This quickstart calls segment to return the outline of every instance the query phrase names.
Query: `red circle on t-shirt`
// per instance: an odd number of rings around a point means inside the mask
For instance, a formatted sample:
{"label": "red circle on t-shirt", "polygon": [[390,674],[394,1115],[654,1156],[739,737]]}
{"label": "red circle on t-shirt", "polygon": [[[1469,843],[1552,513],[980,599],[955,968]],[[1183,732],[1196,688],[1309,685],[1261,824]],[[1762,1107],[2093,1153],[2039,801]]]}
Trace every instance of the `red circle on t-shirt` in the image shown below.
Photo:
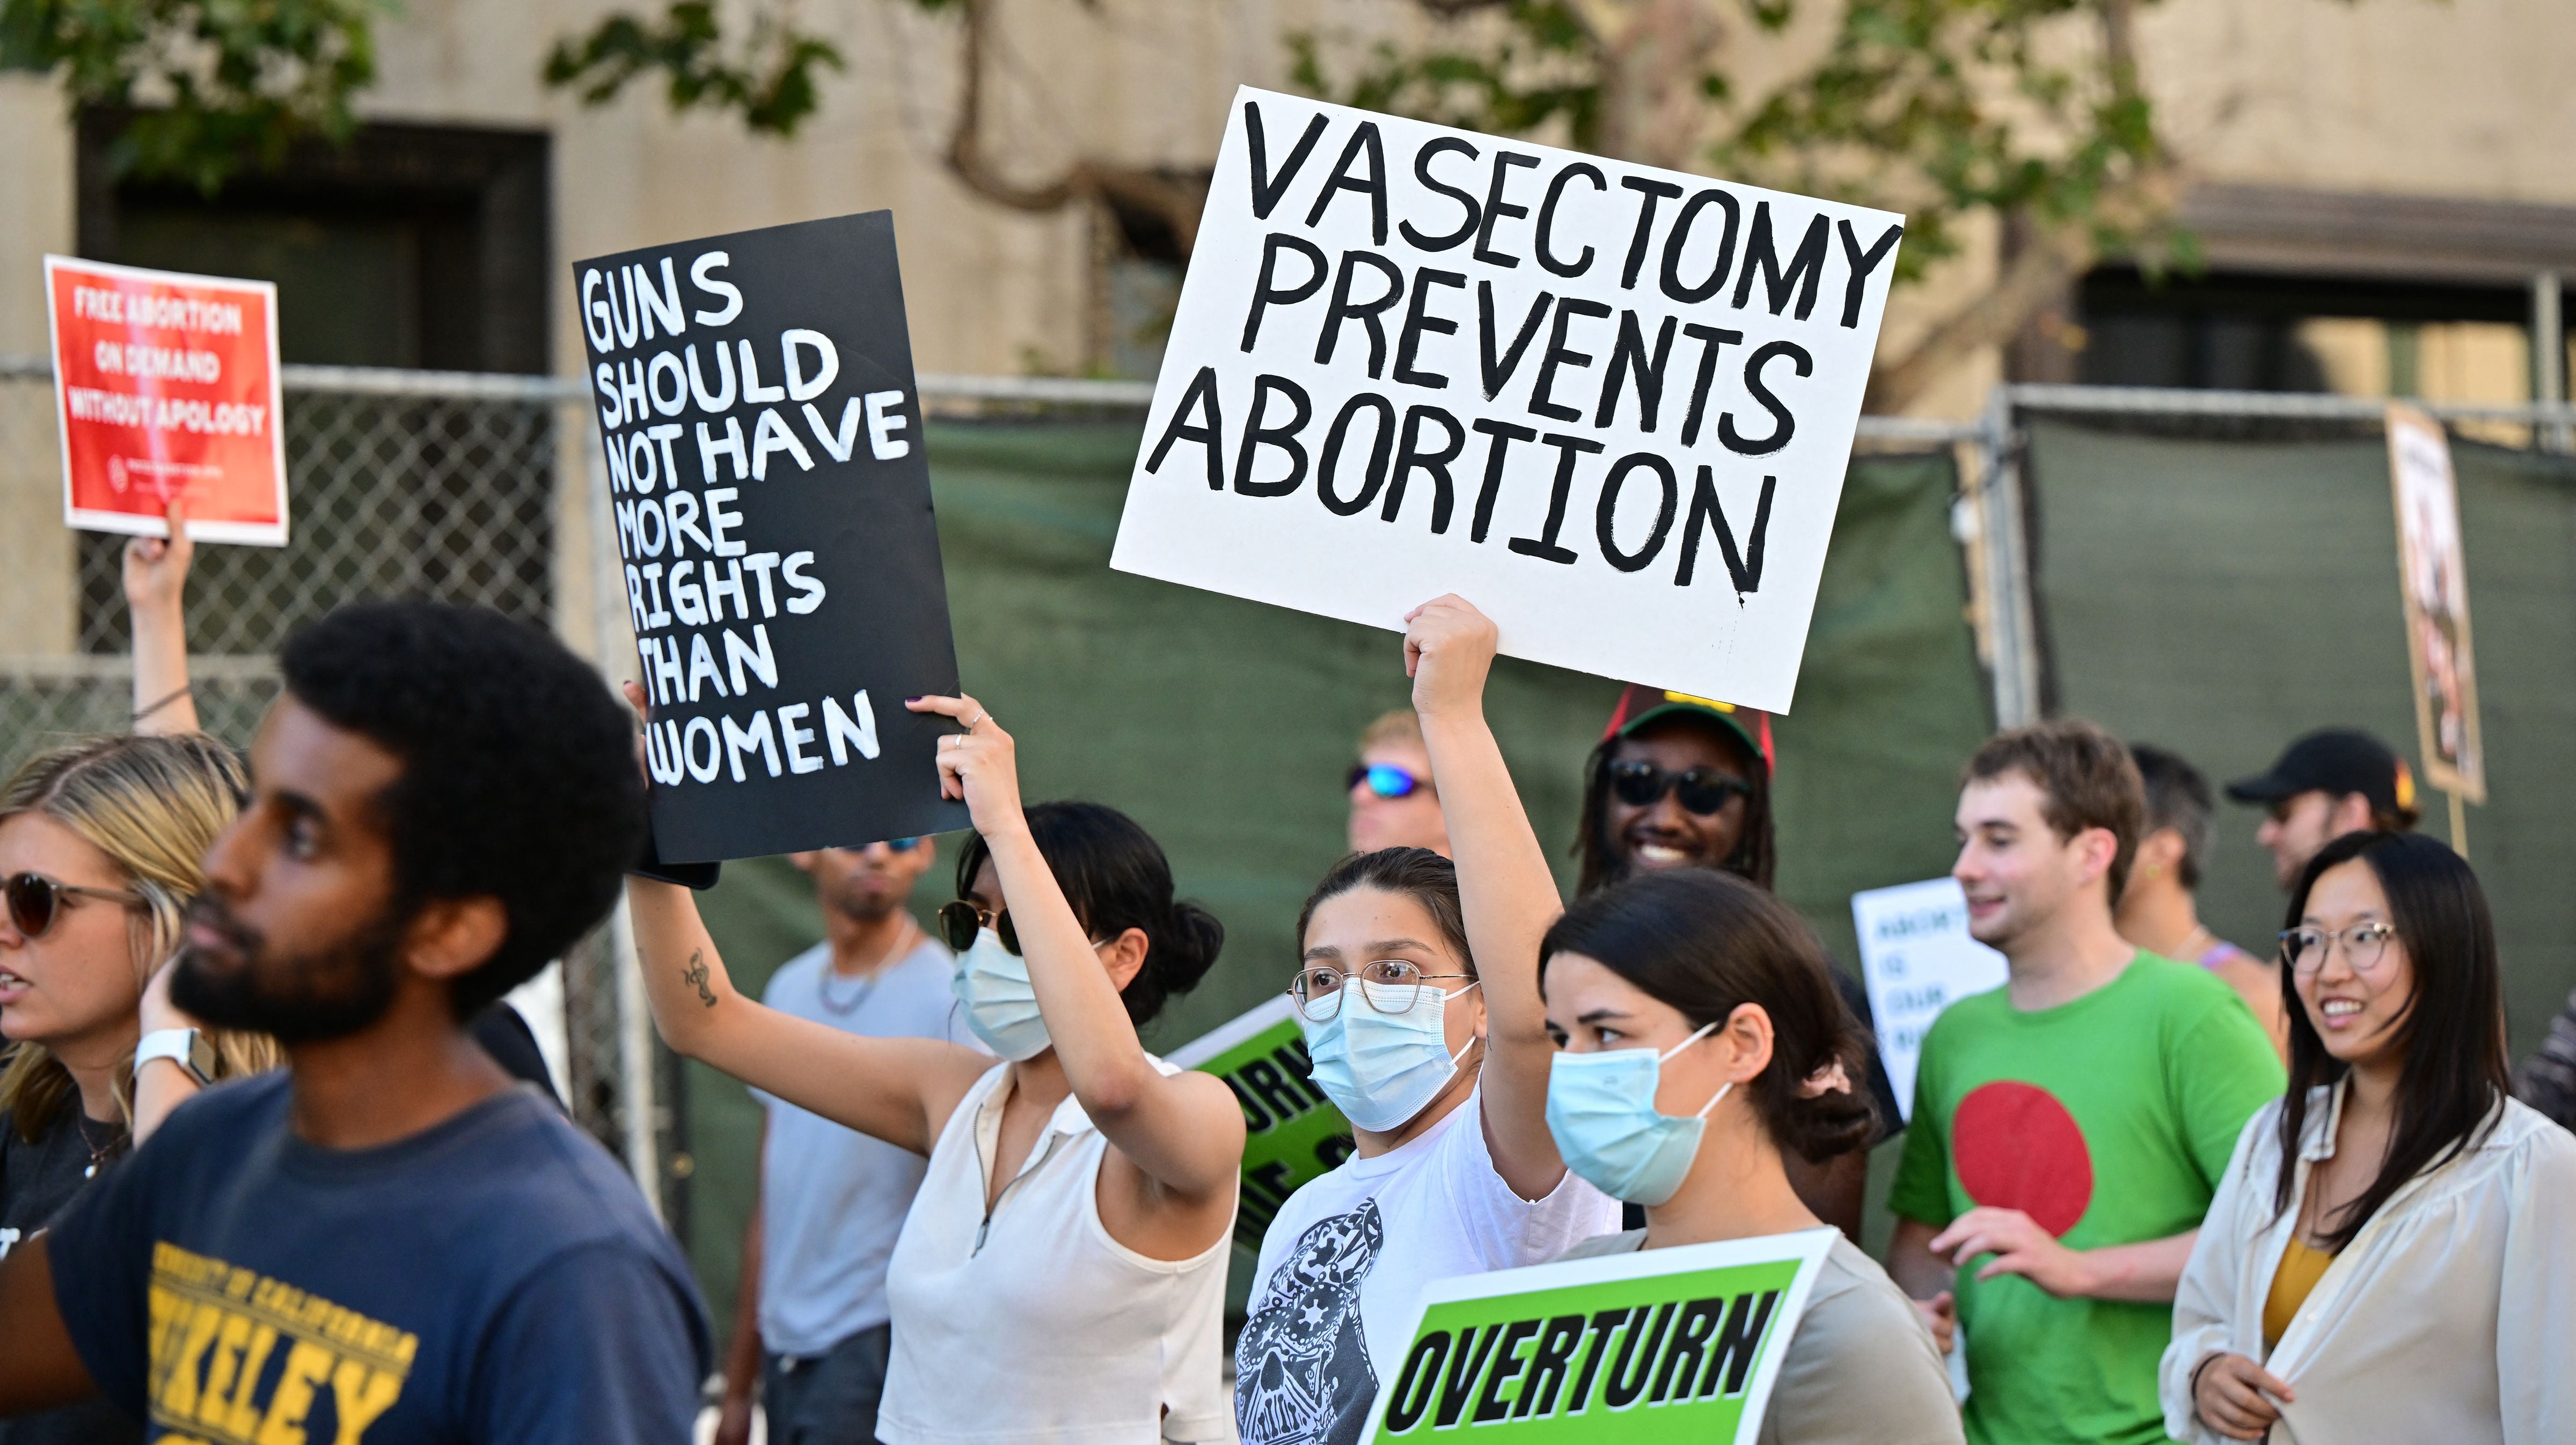
{"label": "red circle on t-shirt", "polygon": [[2067,1109],[2048,1090],[2020,1081],[1995,1081],[1977,1087],[1962,1100],[1953,1118],[1952,1137],[1957,1173],[1966,1192],[1981,1206],[2022,1210],[2053,1236],[2062,1236],[2080,1220],[2089,1206],[2095,1182],[2084,1134]]}

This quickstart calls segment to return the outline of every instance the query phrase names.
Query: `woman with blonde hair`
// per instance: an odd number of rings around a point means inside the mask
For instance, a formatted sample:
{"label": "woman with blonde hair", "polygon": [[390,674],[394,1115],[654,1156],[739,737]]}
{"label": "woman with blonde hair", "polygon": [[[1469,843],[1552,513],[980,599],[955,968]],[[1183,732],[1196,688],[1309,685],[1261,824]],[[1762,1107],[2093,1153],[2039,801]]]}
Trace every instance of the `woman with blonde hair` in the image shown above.
{"label": "woman with blonde hair", "polygon": [[[149,1118],[135,1114],[134,1074],[146,988],[179,944],[184,911],[203,883],[199,859],[236,811],[245,781],[241,765],[224,745],[201,735],[95,737],[44,752],[21,766],[0,793],[0,1035],[8,1048],[0,1070],[0,1255],[39,1230],[87,1183],[124,1152],[138,1124],[149,1125],[205,1080],[270,1067],[275,1048],[261,1037],[181,1031],[154,1035],[177,1046],[152,1086]],[[0,1443],[139,1439],[130,1422],[95,1402],[0,1425]]]}
{"label": "woman with blonde hair", "polygon": [[[138,697],[137,730],[184,728],[177,735],[92,737],[55,747],[24,762],[0,789],[0,1256],[43,1229],[65,1204],[206,1080],[266,1069],[277,1062],[275,1045],[261,1036],[198,1032],[158,995],[162,967],[179,946],[184,912],[204,883],[200,859],[238,810],[248,782],[241,761],[221,742],[198,734],[183,691],[152,710]],[[0,1422],[0,1445],[100,1445],[141,1439],[138,1425],[99,1401]],[[175,549],[155,543],[128,556],[128,593],[136,602],[137,692],[167,698],[151,663],[160,617],[137,587],[167,577],[166,560],[185,566],[185,542]]]}

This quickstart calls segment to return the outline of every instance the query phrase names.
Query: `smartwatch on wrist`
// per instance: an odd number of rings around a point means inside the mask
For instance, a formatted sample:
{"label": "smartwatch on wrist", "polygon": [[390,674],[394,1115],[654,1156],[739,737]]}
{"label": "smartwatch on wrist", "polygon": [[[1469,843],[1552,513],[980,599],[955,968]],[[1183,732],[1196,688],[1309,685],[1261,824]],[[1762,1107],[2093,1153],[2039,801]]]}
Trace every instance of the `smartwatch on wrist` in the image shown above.
{"label": "smartwatch on wrist", "polygon": [[213,1045],[199,1030],[192,1028],[156,1030],[143,1036],[135,1054],[134,1067],[139,1072],[145,1064],[155,1059],[167,1059],[175,1063],[200,1085],[210,1085],[217,1060]]}

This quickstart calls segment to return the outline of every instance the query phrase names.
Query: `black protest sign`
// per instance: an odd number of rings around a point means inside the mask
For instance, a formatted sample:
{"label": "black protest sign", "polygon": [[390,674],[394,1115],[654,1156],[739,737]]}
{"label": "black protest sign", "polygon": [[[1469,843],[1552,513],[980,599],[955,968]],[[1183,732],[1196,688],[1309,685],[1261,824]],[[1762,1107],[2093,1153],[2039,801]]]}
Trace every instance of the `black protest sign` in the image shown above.
{"label": "black protest sign", "polygon": [[966,826],[964,806],[939,799],[933,755],[949,720],[906,710],[906,698],[959,690],[890,212],[876,212],[665,245],[577,262],[573,269],[607,466],[611,505],[639,671],[653,706],[647,742],[656,848],[664,862],[700,862],[909,836]]}

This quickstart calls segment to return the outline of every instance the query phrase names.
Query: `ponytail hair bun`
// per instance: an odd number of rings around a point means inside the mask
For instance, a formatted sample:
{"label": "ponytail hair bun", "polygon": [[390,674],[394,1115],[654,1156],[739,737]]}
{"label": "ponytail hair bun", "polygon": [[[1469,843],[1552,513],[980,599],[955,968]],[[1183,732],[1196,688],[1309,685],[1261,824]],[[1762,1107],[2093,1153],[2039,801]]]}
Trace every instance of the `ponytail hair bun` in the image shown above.
{"label": "ponytail hair bun", "polygon": [[1583,897],[1549,929],[1540,949],[1541,967],[1559,952],[1581,953],[1684,1015],[1693,1028],[1724,1020],[1743,1004],[1760,1005],[1771,1021],[1774,1042],[1770,1063],[1743,1088],[1775,1146],[1815,1164],[1868,1146],[1877,1134],[1876,1108],[1859,1082],[1867,1077],[1868,1038],[1836,989],[1825,952],[1802,918],[1771,894],[1738,876],[1707,868],[1644,873]]}
{"label": "ponytail hair bun", "polygon": [[[1060,801],[1030,805],[1025,811],[1032,838],[1086,932],[1094,939],[1115,938],[1132,928],[1141,930],[1149,941],[1145,961],[1120,995],[1134,1024],[1141,1026],[1159,1014],[1171,996],[1193,990],[1216,960],[1224,941],[1224,925],[1199,905],[1177,900],[1166,853],[1140,825],[1118,810],[1097,803]],[[989,847],[978,834],[961,850],[957,866],[957,894],[967,895],[989,857]]]}

